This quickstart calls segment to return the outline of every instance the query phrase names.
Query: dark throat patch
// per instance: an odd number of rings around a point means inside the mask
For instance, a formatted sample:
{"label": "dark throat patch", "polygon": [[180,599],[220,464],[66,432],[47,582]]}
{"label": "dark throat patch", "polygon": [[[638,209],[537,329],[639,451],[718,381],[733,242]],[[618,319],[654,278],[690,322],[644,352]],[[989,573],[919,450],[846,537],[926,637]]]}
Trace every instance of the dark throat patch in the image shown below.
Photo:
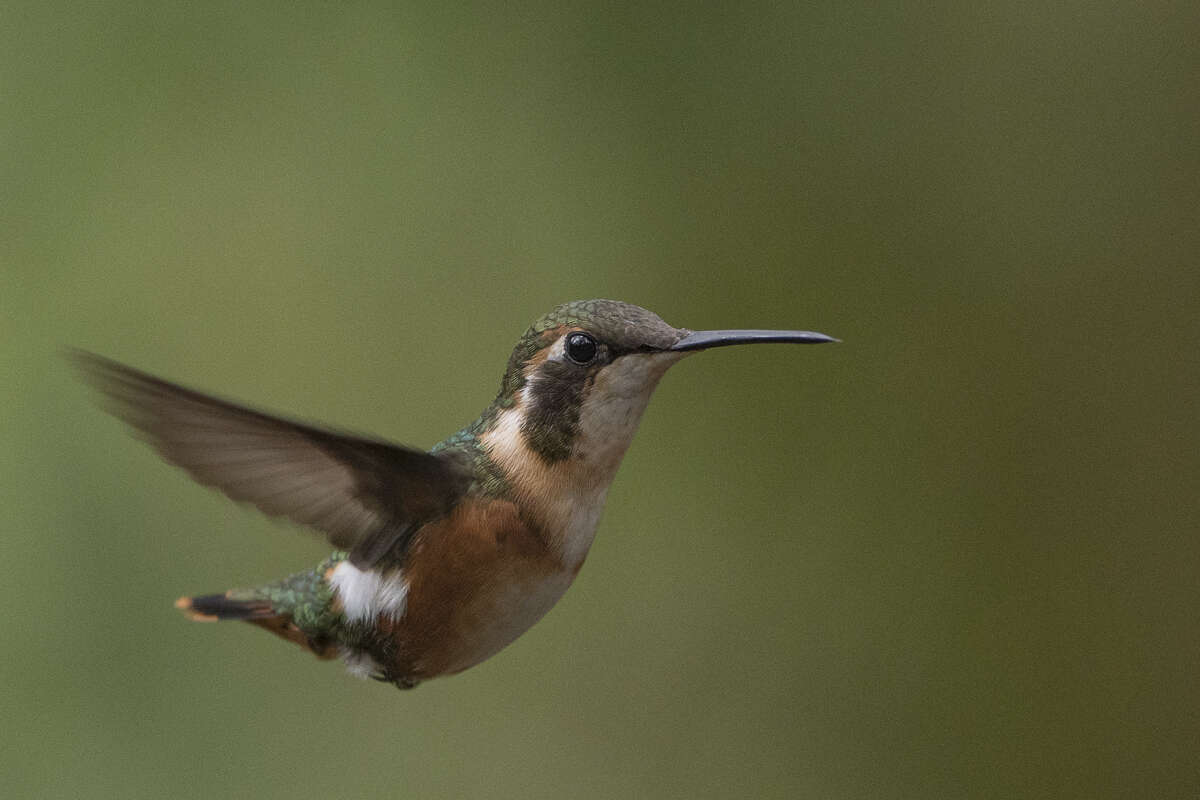
{"label": "dark throat patch", "polygon": [[530,394],[530,405],[524,409],[521,431],[529,447],[546,462],[562,461],[570,456],[574,441],[579,431],[580,413],[584,396],[593,383],[598,366],[584,371],[580,366],[561,361],[547,361],[539,365]]}

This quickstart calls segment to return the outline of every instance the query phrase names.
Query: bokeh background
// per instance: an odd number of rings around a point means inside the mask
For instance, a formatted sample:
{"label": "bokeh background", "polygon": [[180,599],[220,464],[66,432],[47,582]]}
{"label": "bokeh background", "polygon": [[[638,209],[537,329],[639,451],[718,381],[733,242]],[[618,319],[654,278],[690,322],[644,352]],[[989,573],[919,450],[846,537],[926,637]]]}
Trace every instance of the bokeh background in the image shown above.
{"label": "bokeh background", "polygon": [[[6,3],[0,23],[0,496],[4,513],[0,677],[0,794],[6,797],[1184,798],[1200,794],[1197,402],[1200,287],[1200,12],[1192,2],[800,3],[799,4],[377,3]],[[58,355],[71,344],[267,408],[427,446],[471,419],[491,400],[511,344],[531,319],[563,300],[594,296],[635,301],[686,327],[806,327],[844,338],[838,347],[724,349],[685,361],[662,384],[617,480],[593,553],[574,588],[540,625],[487,664],[407,693],[351,678],[246,625],[188,625],[170,606],[175,596],[267,580],[316,563],[326,547],[190,483],[95,408]]]}

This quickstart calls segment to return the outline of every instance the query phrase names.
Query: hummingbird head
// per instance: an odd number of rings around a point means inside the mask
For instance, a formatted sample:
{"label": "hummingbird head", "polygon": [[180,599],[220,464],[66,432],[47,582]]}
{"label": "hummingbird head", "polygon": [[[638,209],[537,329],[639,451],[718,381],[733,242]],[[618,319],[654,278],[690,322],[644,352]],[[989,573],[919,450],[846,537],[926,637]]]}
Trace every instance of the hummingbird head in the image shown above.
{"label": "hummingbird head", "polygon": [[716,346],[773,341],[808,343],[836,341],[822,334],[798,331],[729,330],[697,332],[671,326],[650,310],[619,301],[597,299],[564,303],[534,322],[517,342],[510,358],[495,407],[510,429],[519,429],[523,445],[546,464],[575,459],[614,471],[633,435],[655,386],[670,366],[691,353]]}
{"label": "hummingbird head", "polygon": [[515,345],[497,399],[476,425],[478,439],[510,491],[555,543],[565,563],[579,567],[590,545],[608,489],[658,381],[671,365],[698,350],[727,345],[762,342],[815,343],[837,341],[823,334],[801,331],[732,330],[698,331],[672,327],[651,311],[623,302],[596,299],[563,304],[534,322]]}

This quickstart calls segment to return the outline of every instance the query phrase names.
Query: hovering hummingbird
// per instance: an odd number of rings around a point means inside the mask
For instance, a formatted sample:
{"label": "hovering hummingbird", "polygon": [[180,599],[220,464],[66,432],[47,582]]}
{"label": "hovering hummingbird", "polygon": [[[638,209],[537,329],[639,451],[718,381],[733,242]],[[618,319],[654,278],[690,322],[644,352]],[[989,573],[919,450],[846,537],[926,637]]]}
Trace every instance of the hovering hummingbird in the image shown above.
{"label": "hovering hummingbird", "polygon": [[711,347],[770,342],[819,343],[838,341],[816,332],[761,330],[694,331],[673,327],[648,310],[621,302],[597,299],[563,304],[533,323],[515,345],[495,400],[475,421],[426,452],[273,416],[189,389],[89,353],[74,354],[83,376],[105,395],[111,411],[133,427],[168,461],[231,498],[323,533],[338,551],[314,568],[264,586],[180,599],[175,604],[195,621],[242,620],[269,630],[324,659],[340,655],[352,673],[410,688],[433,677],[458,673],[496,654],[546,614],[573,582],[590,548],[610,485],[652,393],[665,371],[684,356]]}

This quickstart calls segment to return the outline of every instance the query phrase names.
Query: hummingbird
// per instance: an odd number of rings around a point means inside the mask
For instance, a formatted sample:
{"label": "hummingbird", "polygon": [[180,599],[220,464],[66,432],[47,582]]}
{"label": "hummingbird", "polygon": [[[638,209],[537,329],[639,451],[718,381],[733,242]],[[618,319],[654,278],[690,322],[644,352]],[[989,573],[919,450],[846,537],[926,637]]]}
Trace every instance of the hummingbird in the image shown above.
{"label": "hummingbird", "polygon": [[672,327],[651,311],[624,302],[595,299],[564,303],[535,321],[515,343],[495,399],[476,420],[426,451],[277,416],[187,388],[88,352],[72,354],[84,378],[99,390],[108,410],[134,428],[165,460],[228,497],[323,534],[336,550],[316,567],[266,585],[178,599],[175,606],[196,621],[241,620],[268,630],[322,659],[341,657],[350,673],[409,688],[431,678],[459,673],[495,655],[543,617],[571,585],[590,550],[608,491],[654,389],[667,369],[686,356],[714,347],[775,342],[811,344],[839,341],[817,332],[780,330],[693,330]]}

